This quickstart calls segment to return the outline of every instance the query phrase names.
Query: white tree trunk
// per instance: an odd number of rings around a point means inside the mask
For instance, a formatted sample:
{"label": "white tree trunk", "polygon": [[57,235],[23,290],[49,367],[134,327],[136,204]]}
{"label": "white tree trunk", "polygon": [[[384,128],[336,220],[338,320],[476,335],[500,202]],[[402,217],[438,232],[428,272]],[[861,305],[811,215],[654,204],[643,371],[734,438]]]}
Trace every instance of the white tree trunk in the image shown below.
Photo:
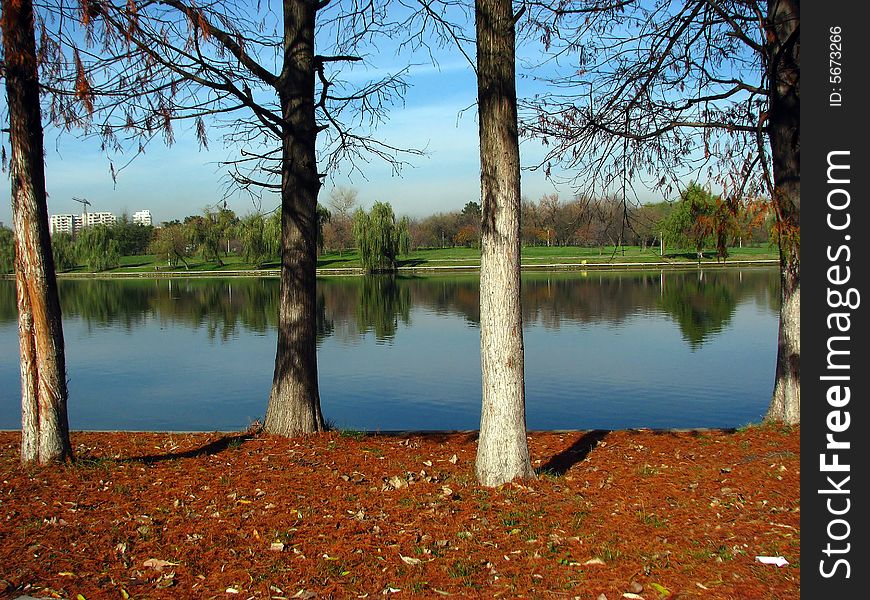
{"label": "white tree trunk", "polygon": [[480,304],[481,318],[482,411],[476,468],[478,480],[483,486],[497,486],[517,478],[534,477],[527,446],[525,412],[523,339],[520,294],[520,180],[515,79],[515,36],[511,0],[477,0],[476,7],[482,203]]}

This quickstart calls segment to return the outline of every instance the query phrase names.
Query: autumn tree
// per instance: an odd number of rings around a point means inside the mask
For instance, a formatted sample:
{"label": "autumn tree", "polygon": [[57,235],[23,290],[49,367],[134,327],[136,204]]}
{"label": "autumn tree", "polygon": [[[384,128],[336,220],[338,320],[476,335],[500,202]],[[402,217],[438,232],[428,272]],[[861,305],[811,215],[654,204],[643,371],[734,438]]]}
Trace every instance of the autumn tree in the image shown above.
{"label": "autumn tree", "polygon": [[324,235],[326,247],[334,250],[338,250],[339,254],[353,245],[352,223],[354,210],[357,203],[357,191],[351,188],[338,187],[334,189],[330,194],[328,202],[331,212],[331,219],[328,226],[324,230]]}
{"label": "autumn tree", "polygon": [[3,41],[3,71],[6,87],[9,124],[11,194],[13,226],[15,234],[15,269],[19,329],[22,417],[21,460],[25,463],[36,462],[42,464],[72,458],[67,412],[68,395],[61,314],[49,231],[44,168],[43,131],[32,0],[2,0],[1,28]]}
{"label": "autumn tree", "polygon": [[[265,430],[285,436],[324,430],[317,374],[315,273],[317,249],[317,199],[324,175],[362,155],[379,157],[397,168],[402,164],[401,150],[376,140],[370,133],[383,118],[385,109],[404,92],[403,72],[353,86],[340,73],[350,71],[377,40],[397,34],[384,5],[324,0],[285,0],[277,7],[221,0],[202,4],[188,0],[167,0],[157,3],[122,0],[105,0],[86,4],[88,30],[83,43],[68,35],[62,47],[46,49],[53,64],[70,65],[65,79],[77,81],[76,95],[93,100],[95,114],[92,129],[110,150],[157,137],[172,143],[178,120],[190,121],[201,144],[207,145],[209,126],[222,129],[226,143],[241,150],[227,161],[233,182],[260,201],[266,192],[279,195],[281,208],[281,286],[276,358],[265,423]],[[80,118],[63,98],[52,107],[64,125]],[[87,48],[89,40],[101,49],[101,58]]]}
{"label": "autumn tree", "polygon": [[459,230],[454,234],[453,239],[454,244],[461,246],[474,246],[479,247],[480,239],[481,207],[478,202],[471,201],[466,203],[460,213],[460,217],[462,224]]}
{"label": "autumn tree", "polygon": [[656,2],[649,0],[588,0],[581,2],[556,0],[531,2],[528,23],[548,52],[536,71],[559,89],[530,100],[525,106],[525,131],[546,140],[550,152],[539,166],[548,170],[557,163],[577,174],[578,183],[594,174],[596,185],[604,188],[643,182],[666,191],[680,186],[680,180],[707,178],[722,188],[724,198],[770,196],[780,245],[781,305],[775,385],[767,418],[792,423],[800,421],[800,121],[800,59],[799,4],[797,0],[748,0],[740,3],[699,0]]}
{"label": "autumn tree", "polygon": [[527,444],[524,378],[524,353],[520,296],[520,167],[515,70],[515,16],[511,0],[475,0],[479,126],[481,167],[481,234],[480,313],[482,385],[482,412],[476,464],[477,479],[484,486],[497,486],[514,479],[534,477]]}

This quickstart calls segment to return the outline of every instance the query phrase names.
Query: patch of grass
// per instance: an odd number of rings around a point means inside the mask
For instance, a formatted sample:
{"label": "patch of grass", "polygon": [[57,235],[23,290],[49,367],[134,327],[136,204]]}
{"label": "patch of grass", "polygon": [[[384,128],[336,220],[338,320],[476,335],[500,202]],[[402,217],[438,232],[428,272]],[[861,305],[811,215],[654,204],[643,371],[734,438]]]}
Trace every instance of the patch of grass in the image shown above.
{"label": "patch of grass", "polygon": [[318,560],[317,572],[323,579],[338,579],[344,577],[350,573],[350,571],[342,561],[330,558],[322,558]]}
{"label": "patch of grass", "polygon": [[74,467],[84,469],[93,469],[91,470],[101,469],[108,472],[110,470],[115,466],[116,462],[114,459],[106,457],[95,457],[91,458],[81,458],[72,463]]}
{"label": "patch of grass", "polygon": [[724,561],[729,561],[734,559],[734,553],[732,549],[726,545],[720,545],[711,553],[711,557],[715,557]]}
{"label": "patch of grass", "polygon": [[646,513],[639,511],[637,514],[640,522],[658,528],[662,527],[666,524],[667,520],[661,518],[655,514],[651,513]]}
{"label": "patch of grass", "polygon": [[546,468],[539,468],[535,470],[537,476],[542,479],[551,480],[556,480],[560,479],[564,476],[554,469]]}
{"label": "patch of grass", "polygon": [[363,439],[367,436],[365,432],[352,429],[342,429],[340,432],[340,437],[349,438],[358,441]]}
{"label": "patch of grass", "polygon": [[609,543],[603,543],[605,544],[600,544],[596,550],[595,555],[606,563],[611,563],[620,559],[623,554],[619,548]]}
{"label": "patch of grass", "polygon": [[452,561],[451,565],[447,567],[447,572],[450,577],[457,578],[466,579],[472,576],[479,570],[479,566],[470,561],[459,559]]}
{"label": "patch of grass", "polygon": [[113,487],[113,493],[126,496],[130,494],[131,490],[130,486],[125,484],[115,484]]}
{"label": "patch of grass", "polygon": [[589,512],[586,510],[578,510],[573,513],[572,518],[572,523],[576,528],[580,528],[587,517],[589,516]]}
{"label": "patch of grass", "polygon": [[659,470],[646,463],[644,466],[637,469],[637,474],[644,477],[653,476],[659,474]]}
{"label": "patch of grass", "polygon": [[503,526],[508,528],[512,528],[519,524],[521,515],[514,511],[502,515],[501,520]]}

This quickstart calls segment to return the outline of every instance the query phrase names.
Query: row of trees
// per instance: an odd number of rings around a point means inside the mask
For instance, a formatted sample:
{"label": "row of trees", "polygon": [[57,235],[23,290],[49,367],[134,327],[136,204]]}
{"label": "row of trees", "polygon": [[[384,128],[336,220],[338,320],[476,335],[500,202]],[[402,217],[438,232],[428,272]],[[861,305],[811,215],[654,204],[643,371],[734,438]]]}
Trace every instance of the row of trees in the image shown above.
{"label": "row of trees", "polygon": [[[473,10],[476,33],[466,31],[470,5],[452,0],[423,0],[373,5],[317,0],[284,0],[280,11],[222,0],[202,5],[184,0],[142,3],[135,0],[90,2],[82,7],[49,4],[38,60],[31,0],[2,0],[3,51],[8,102],[22,378],[22,459],[44,462],[69,457],[63,336],[47,226],[39,79],[43,75],[54,94],[46,98],[52,118],[65,128],[81,126],[102,137],[109,150],[160,136],[171,144],[176,119],[192,118],[200,143],[207,144],[206,117],[224,120],[227,141],[243,148],[228,164],[240,187],[275,190],[281,198],[281,282],[275,367],[265,422],[266,431],[289,436],[323,430],[317,376],[315,275],[319,192],[323,178],[342,160],[362,152],[401,165],[401,150],[374,140],[368,127],[383,119],[385,105],[398,98],[406,85],[400,73],[347,90],[349,78],[334,77],[342,65],[360,62],[368,43],[405,36],[405,48],[427,47],[430,40],[475,45],[481,161],[481,351],[483,399],[477,466],[478,479],[486,486],[533,475],[526,444],[519,269],[521,211],[515,57],[517,23],[541,41],[543,72],[556,89],[523,105],[522,131],[546,140],[552,152],[539,167],[559,162],[582,178],[593,176],[606,189],[646,172],[664,172],[679,177],[696,170],[698,151],[732,177],[726,197],[756,195],[766,187],[776,221],[782,268],[782,307],[776,384],[769,417],[789,421],[799,421],[799,19],[796,1],[772,0],[725,4],[695,0],[667,3],[632,0],[616,2],[525,2],[515,11],[511,0],[475,0]],[[329,54],[315,54],[315,38],[326,43]]]}
{"label": "row of trees", "polygon": [[[686,193],[685,189],[677,201],[638,205],[630,203],[615,195],[599,197],[579,197],[563,202],[556,193],[545,195],[536,202],[524,199],[521,205],[521,242],[523,246],[609,246],[632,245],[647,247],[658,244],[664,232],[672,233],[670,244],[679,246],[695,240],[688,240],[677,223],[666,220],[681,204]],[[413,247],[429,247],[480,246],[480,205],[470,201],[461,211],[448,212],[408,221]],[[733,208],[729,206],[728,222],[723,240],[729,245],[740,243],[764,243],[769,241],[773,222],[768,203],[760,200],[745,199],[733,202]],[[711,202],[717,201],[709,191],[704,190]],[[704,237],[704,245],[709,244],[710,235]],[[688,247],[695,248],[691,242]]]}
{"label": "row of trees", "polygon": [[[579,197],[565,203],[555,194],[545,195],[536,203],[524,199],[521,206],[521,242],[523,246],[656,246],[663,240],[669,250],[689,249],[701,254],[704,248],[716,247],[716,255],[724,259],[733,245],[767,243],[772,239],[773,217],[765,200],[726,200],[697,184],[690,184],[676,201],[634,206],[613,195],[594,199]],[[65,233],[51,236],[56,269],[66,271],[81,265],[92,272],[118,267],[120,257],[152,253],[171,266],[188,265],[193,256],[222,265],[226,256],[239,255],[248,263],[260,267],[280,260],[280,215],[276,212],[266,214],[255,212],[240,218],[230,209],[206,209],[201,214],[185,217],[183,221],[166,222],[159,228],[134,224],[124,214],[116,224],[83,229],[75,239]],[[389,203],[376,203],[368,213],[356,206],[356,191],[340,187],[331,194],[330,210],[318,204],[317,243],[319,251],[342,252],[359,249],[364,267],[370,271],[394,270],[396,257],[416,248],[480,247],[480,203],[468,202],[463,209],[416,219],[405,217],[397,220]],[[11,230],[0,227],[0,274],[13,272],[13,236]]]}
{"label": "row of trees", "polygon": [[728,255],[728,247],[736,241],[741,244],[743,239],[751,240],[759,231],[768,234],[771,226],[768,204],[762,201],[750,201],[743,204],[736,199],[714,196],[709,190],[694,182],[681,192],[679,201],[668,207],[656,226],[667,243],[680,248],[690,248],[696,252],[699,260],[703,257],[703,248],[715,245],[717,259],[725,260]]}

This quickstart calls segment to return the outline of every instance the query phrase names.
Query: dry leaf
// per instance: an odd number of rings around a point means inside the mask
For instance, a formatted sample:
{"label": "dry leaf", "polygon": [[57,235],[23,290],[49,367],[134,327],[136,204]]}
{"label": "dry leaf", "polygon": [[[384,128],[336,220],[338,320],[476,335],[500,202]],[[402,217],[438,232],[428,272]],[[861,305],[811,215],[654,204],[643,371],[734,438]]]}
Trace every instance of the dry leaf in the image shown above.
{"label": "dry leaf", "polygon": [[404,556],[400,554],[400,556],[401,560],[407,564],[412,565],[419,565],[421,562],[421,560],[416,558],[405,556]]}
{"label": "dry leaf", "polygon": [[146,567],[154,568],[155,570],[160,571],[164,568],[170,566],[175,566],[179,564],[159,559],[152,558],[144,561],[143,565]]}

